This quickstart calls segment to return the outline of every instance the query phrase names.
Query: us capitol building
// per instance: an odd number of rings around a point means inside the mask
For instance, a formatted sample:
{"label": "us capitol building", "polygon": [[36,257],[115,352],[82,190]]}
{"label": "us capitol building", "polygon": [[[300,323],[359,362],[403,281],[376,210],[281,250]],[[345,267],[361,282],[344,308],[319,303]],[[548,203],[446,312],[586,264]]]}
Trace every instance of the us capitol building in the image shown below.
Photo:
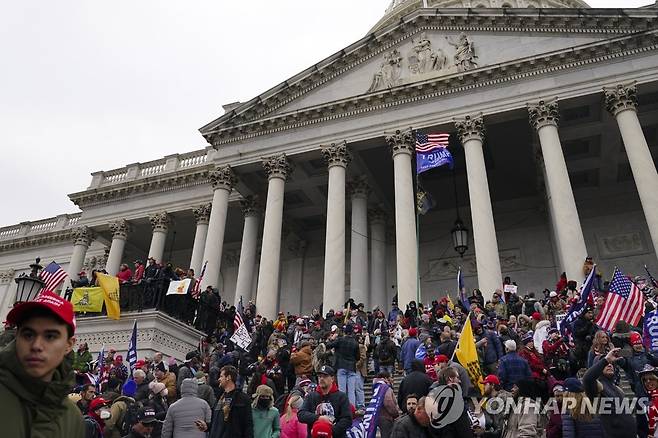
{"label": "us capitol building", "polygon": [[[199,129],[209,146],[115,169],[94,171],[88,188],[68,195],[81,212],[0,228],[0,318],[4,319],[15,298],[15,280],[36,257],[61,264],[75,280],[79,271],[104,268],[115,275],[121,263],[150,257],[199,272],[207,260],[204,285],[216,286],[226,301],[255,299],[259,313],[274,318],[277,311],[310,313],[312,308],[339,309],[349,296],[369,307],[388,308],[396,293],[402,308],[420,293],[424,302],[456,290],[456,270],[462,265],[467,289],[478,287],[489,297],[509,275],[522,293],[553,288],[561,272],[582,283],[585,256],[593,257],[606,279],[616,265],[629,274],[644,274],[643,265],[658,273],[658,172],[658,4],[632,9],[593,9],[581,0],[395,0],[374,27],[360,40],[246,102],[224,105],[225,113]],[[455,165],[454,172],[445,167],[421,174],[421,184],[437,205],[416,222],[413,158],[415,146],[411,128],[425,133],[448,132]],[[461,218],[465,231],[454,225]]]}

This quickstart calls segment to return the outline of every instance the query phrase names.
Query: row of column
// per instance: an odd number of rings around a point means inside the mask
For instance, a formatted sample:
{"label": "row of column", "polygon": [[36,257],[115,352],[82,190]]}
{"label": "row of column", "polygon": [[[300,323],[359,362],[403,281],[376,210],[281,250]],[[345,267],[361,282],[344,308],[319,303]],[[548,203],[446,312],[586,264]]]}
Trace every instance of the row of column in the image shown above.
{"label": "row of column", "polygon": [[[351,159],[345,143],[323,147],[321,152],[327,163],[329,174],[323,289],[324,309],[341,309],[345,301],[345,233],[346,193],[348,187],[352,204],[350,270],[351,297],[366,304],[385,306],[385,257],[386,247],[384,214],[379,210],[367,210],[368,187],[363,177],[346,184],[346,169]],[[569,278],[579,280],[583,261],[587,252],[558,132],[559,113],[557,100],[528,105],[530,122],[538,134],[544,163],[547,188],[559,259]],[[481,114],[453,120],[464,147],[479,287],[489,297],[501,284],[501,272],[495,226],[483,150],[485,127]],[[385,137],[393,157],[394,174],[396,263],[398,299],[401,306],[418,298],[418,250],[413,183],[412,157],[415,152],[415,139],[408,129]],[[617,120],[637,186],[654,247],[658,247],[658,175],[637,116],[637,96],[635,86],[620,86],[604,90],[606,106]],[[291,162],[283,154],[263,159],[263,166],[268,178],[268,186],[256,299],[258,311],[270,318],[276,314],[279,295],[279,277],[285,183],[292,170]],[[202,287],[218,284],[229,196],[237,180],[230,166],[220,166],[209,174],[213,189],[213,202],[194,209],[197,227],[190,265],[198,275],[204,262],[208,261]],[[241,202],[245,219],[236,290],[236,297],[250,297],[254,278],[260,217],[257,203],[250,197]],[[110,224],[113,238],[106,268],[111,275],[118,271],[130,226],[124,219]],[[150,216],[153,232],[149,256],[161,261],[163,255],[169,218],[164,211]],[[83,227],[77,232],[69,274],[73,279],[82,266],[87,248],[92,237],[89,229]],[[368,241],[370,241],[370,262],[368,258]]]}

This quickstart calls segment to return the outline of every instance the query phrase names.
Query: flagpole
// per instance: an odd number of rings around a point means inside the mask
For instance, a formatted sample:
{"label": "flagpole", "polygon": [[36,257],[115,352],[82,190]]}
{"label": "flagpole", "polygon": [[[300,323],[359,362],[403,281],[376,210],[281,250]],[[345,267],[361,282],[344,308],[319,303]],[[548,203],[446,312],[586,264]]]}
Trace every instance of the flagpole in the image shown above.
{"label": "flagpole", "polygon": [[[416,222],[416,240],[417,244],[416,273],[416,284],[417,282],[416,301],[417,317],[419,316],[420,302],[420,233],[419,220],[418,197],[418,188],[419,184],[417,164],[417,154],[414,147],[414,151],[412,163],[412,169],[414,172],[415,177],[414,196],[414,206]],[[412,127],[411,129],[414,140],[414,146],[416,143],[416,134]]]}

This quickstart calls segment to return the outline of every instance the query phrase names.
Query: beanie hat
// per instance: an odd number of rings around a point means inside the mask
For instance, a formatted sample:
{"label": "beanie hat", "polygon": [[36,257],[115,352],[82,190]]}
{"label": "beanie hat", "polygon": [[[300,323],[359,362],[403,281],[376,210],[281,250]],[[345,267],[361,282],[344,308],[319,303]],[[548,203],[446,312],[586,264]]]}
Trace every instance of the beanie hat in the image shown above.
{"label": "beanie hat", "polygon": [[439,363],[447,363],[449,360],[448,356],[441,354],[440,354],[436,356],[436,362]]}
{"label": "beanie hat", "polygon": [[129,380],[123,385],[122,390],[123,395],[130,397],[134,397],[136,392],[137,386],[136,382],[133,380]]}
{"label": "beanie hat", "polygon": [[163,390],[166,391],[166,387],[164,383],[159,382],[155,381],[153,381],[149,383],[149,387],[150,391],[154,394],[160,394]]}
{"label": "beanie hat", "polygon": [[633,331],[633,332],[630,333],[630,341],[631,345],[643,344],[642,343],[642,336],[638,333]]}
{"label": "beanie hat", "polygon": [[166,372],[165,366],[163,362],[159,362],[155,368],[155,370],[158,370],[164,373],[165,372]]}
{"label": "beanie hat", "polygon": [[290,406],[295,409],[300,409],[303,404],[304,400],[305,399],[300,396],[293,401],[291,401]]}
{"label": "beanie hat", "polygon": [[576,393],[584,392],[584,387],[583,383],[577,378],[572,377],[565,379],[564,383],[563,387],[564,385],[565,390],[569,392]]}
{"label": "beanie hat", "polygon": [[517,348],[516,343],[515,341],[510,339],[504,342],[505,348],[509,351],[516,351]]}
{"label": "beanie hat", "polygon": [[411,337],[416,337],[418,333],[416,328],[415,327],[411,327],[408,332],[410,338]]}
{"label": "beanie hat", "polygon": [[532,314],[532,319],[537,321],[541,320],[541,314],[539,312],[535,312],[533,313]]}

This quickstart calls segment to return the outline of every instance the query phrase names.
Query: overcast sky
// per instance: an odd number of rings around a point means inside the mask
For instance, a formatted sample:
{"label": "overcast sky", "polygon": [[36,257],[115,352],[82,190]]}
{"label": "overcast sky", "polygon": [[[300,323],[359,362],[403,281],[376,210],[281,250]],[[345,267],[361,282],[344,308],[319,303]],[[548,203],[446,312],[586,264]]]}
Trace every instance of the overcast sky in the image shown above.
{"label": "overcast sky", "polygon": [[[222,114],[222,104],[248,100],[364,36],[383,14],[389,0],[334,0],[314,3],[307,0],[197,0],[31,1],[4,2],[0,10],[0,53],[2,57],[0,72],[0,181],[3,191],[3,206],[0,210],[0,226],[78,211],[66,195],[86,189],[91,180],[90,173],[202,148],[207,145],[197,129]],[[650,0],[589,0],[592,7],[633,7],[648,4]]]}

